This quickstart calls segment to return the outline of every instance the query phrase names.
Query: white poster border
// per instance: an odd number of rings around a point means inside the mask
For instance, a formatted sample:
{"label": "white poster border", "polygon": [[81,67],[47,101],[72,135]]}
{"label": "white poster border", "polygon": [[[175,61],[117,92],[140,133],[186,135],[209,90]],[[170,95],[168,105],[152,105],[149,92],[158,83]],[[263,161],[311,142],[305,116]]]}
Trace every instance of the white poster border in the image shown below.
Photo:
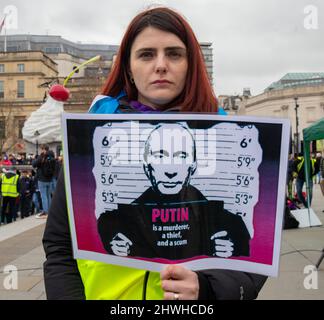
{"label": "white poster border", "polygon": [[219,269],[238,270],[246,272],[251,272],[275,277],[278,276],[283,219],[285,200],[285,190],[288,158],[290,127],[290,123],[289,119],[259,117],[243,116],[224,116],[200,113],[189,113],[191,114],[179,113],[143,114],[92,114],[70,113],[62,113],[62,119],[63,143],[65,182],[69,222],[72,240],[73,254],[75,259],[95,260],[111,264],[159,272],[165,267],[165,264],[137,259],[129,257],[120,257],[112,255],[86,251],[78,249],[72,201],[69,161],[69,147],[67,133],[67,120],[105,120],[108,122],[111,120],[122,120],[126,121],[137,120],[162,120],[187,121],[198,120],[225,122],[234,122],[274,124],[278,124],[282,125],[280,163],[277,199],[276,211],[277,209],[274,237],[274,247],[273,251],[272,264],[270,265],[247,261],[233,259],[215,258],[206,258],[180,263],[184,266],[192,270],[199,270],[215,268]]}

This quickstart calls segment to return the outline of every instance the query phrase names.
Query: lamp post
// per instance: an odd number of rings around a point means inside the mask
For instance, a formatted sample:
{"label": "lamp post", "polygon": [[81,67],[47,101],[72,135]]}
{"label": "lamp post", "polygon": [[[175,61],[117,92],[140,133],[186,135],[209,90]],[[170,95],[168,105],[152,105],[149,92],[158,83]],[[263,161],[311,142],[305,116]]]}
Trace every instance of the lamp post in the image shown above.
{"label": "lamp post", "polygon": [[295,103],[295,110],[296,116],[295,114],[296,120],[296,134],[295,132],[296,138],[296,153],[299,153],[299,140],[298,125],[299,125],[298,118],[298,110],[299,106],[297,102],[298,102],[298,97],[294,97]]}
{"label": "lamp post", "polygon": [[34,135],[36,138],[36,156],[38,156],[38,137],[40,134],[37,129],[34,133]]}

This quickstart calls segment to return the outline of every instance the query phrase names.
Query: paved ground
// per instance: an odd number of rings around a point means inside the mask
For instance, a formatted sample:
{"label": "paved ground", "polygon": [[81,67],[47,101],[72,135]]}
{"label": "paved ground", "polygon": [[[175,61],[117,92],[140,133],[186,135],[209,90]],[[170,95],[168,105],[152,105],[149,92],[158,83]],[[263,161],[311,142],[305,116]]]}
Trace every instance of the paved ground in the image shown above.
{"label": "paved ground", "polygon": [[[45,220],[38,220],[33,216],[26,219],[18,221],[10,225],[0,226],[0,300],[16,299],[19,300],[41,300],[46,299],[43,277],[42,265],[45,258],[41,243],[42,236],[45,225]],[[324,247],[324,226],[300,229],[288,230],[283,231],[283,238],[281,250],[280,273],[278,278],[269,278],[266,283],[259,296],[259,299],[324,299],[324,260],[317,273],[318,285],[318,289],[306,289],[304,286],[304,279],[309,274],[304,274],[304,268],[309,265],[315,265],[321,255],[321,251]],[[324,208],[324,199],[320,192],[319,185],[315,185],[313,202],[312,207],[324,225],[324,213],[321,212]],[[6,286],[15,285],[8,280],[8,270],[6,274],[5,268],[11,265],[18,269],[18,289],[7,290]]]}
{"label": "paved ground", "polygon": [[[42,236],[44,229],[46,220],[36,219],[32,216],[6,226],[0,226],[0,240],[6,233],[6,239],[0,241],[0,299],[29,300],[46,299],[43,276],[42,264],[45,258],[44,252],[41,243]],[[14,275],[13,269],[5,270],[8,266],[13,266],[17,268],[18,272],[18,289],[6,290],[7,285],[12,286],[15,284],[7,280],[9,275]],[[14,234],[10,238],[10,230]],[[17,234],[17,230],[23,231]]]}
{"label": "paved ground", "polygon": [[[324,198],[321,193],[319,185],[314,185],[314,196],[312,204],[312,208],[323,224],[323,226],[299,229],[284,230],[283,235],[281,249],[280,272],[278,278],[269,278],[259,295],[259,299],[293,299],[304,300],[313,299],[320,300],[324,299],[324,259],[317,272],[318,285],[318,289],[306,289],[304,286],[305,277],[309,276],[311,272],[304,268],[310,265],[315,265],[321,256],[321,252],[324,247],[324,212]],[[307,283],[311,282],[306,280]]]}

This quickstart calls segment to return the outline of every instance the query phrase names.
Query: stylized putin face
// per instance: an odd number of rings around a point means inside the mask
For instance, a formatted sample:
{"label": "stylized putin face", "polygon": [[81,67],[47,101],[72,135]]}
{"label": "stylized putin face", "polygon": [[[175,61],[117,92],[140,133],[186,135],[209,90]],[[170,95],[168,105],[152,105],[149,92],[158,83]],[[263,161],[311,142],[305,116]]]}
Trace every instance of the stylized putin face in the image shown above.
{"label": "stylized putin face", "polygon": [[183,187],[189,184],[190,178],[195,171],[197,166],[196,159],[195,141],[187,128],[180,124],[176,123],[170,124],[163,124],[154,129],[149,136],[145,144],[144,161],[144,169],[147,176],[150,180],[154,190],[163,194],[176,194],[180,192]]}

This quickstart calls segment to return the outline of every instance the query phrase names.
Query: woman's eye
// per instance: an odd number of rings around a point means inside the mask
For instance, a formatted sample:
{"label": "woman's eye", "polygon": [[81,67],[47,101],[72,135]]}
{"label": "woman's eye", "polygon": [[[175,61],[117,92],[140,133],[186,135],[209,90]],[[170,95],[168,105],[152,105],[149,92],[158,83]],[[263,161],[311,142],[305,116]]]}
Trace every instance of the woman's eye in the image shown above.
{"label": "woman's eye", "polygon": [[151,52],[142,52],[139,56],[139,57],[144,59],[148,59],[153,57],[153,53]]}
{"label": "woman's eye", "polygon": [[182,57],[182,54],[180,52],[176,51],[170,51],[169,53],[168,51],[168,56],[172,58],[177,59]]}

